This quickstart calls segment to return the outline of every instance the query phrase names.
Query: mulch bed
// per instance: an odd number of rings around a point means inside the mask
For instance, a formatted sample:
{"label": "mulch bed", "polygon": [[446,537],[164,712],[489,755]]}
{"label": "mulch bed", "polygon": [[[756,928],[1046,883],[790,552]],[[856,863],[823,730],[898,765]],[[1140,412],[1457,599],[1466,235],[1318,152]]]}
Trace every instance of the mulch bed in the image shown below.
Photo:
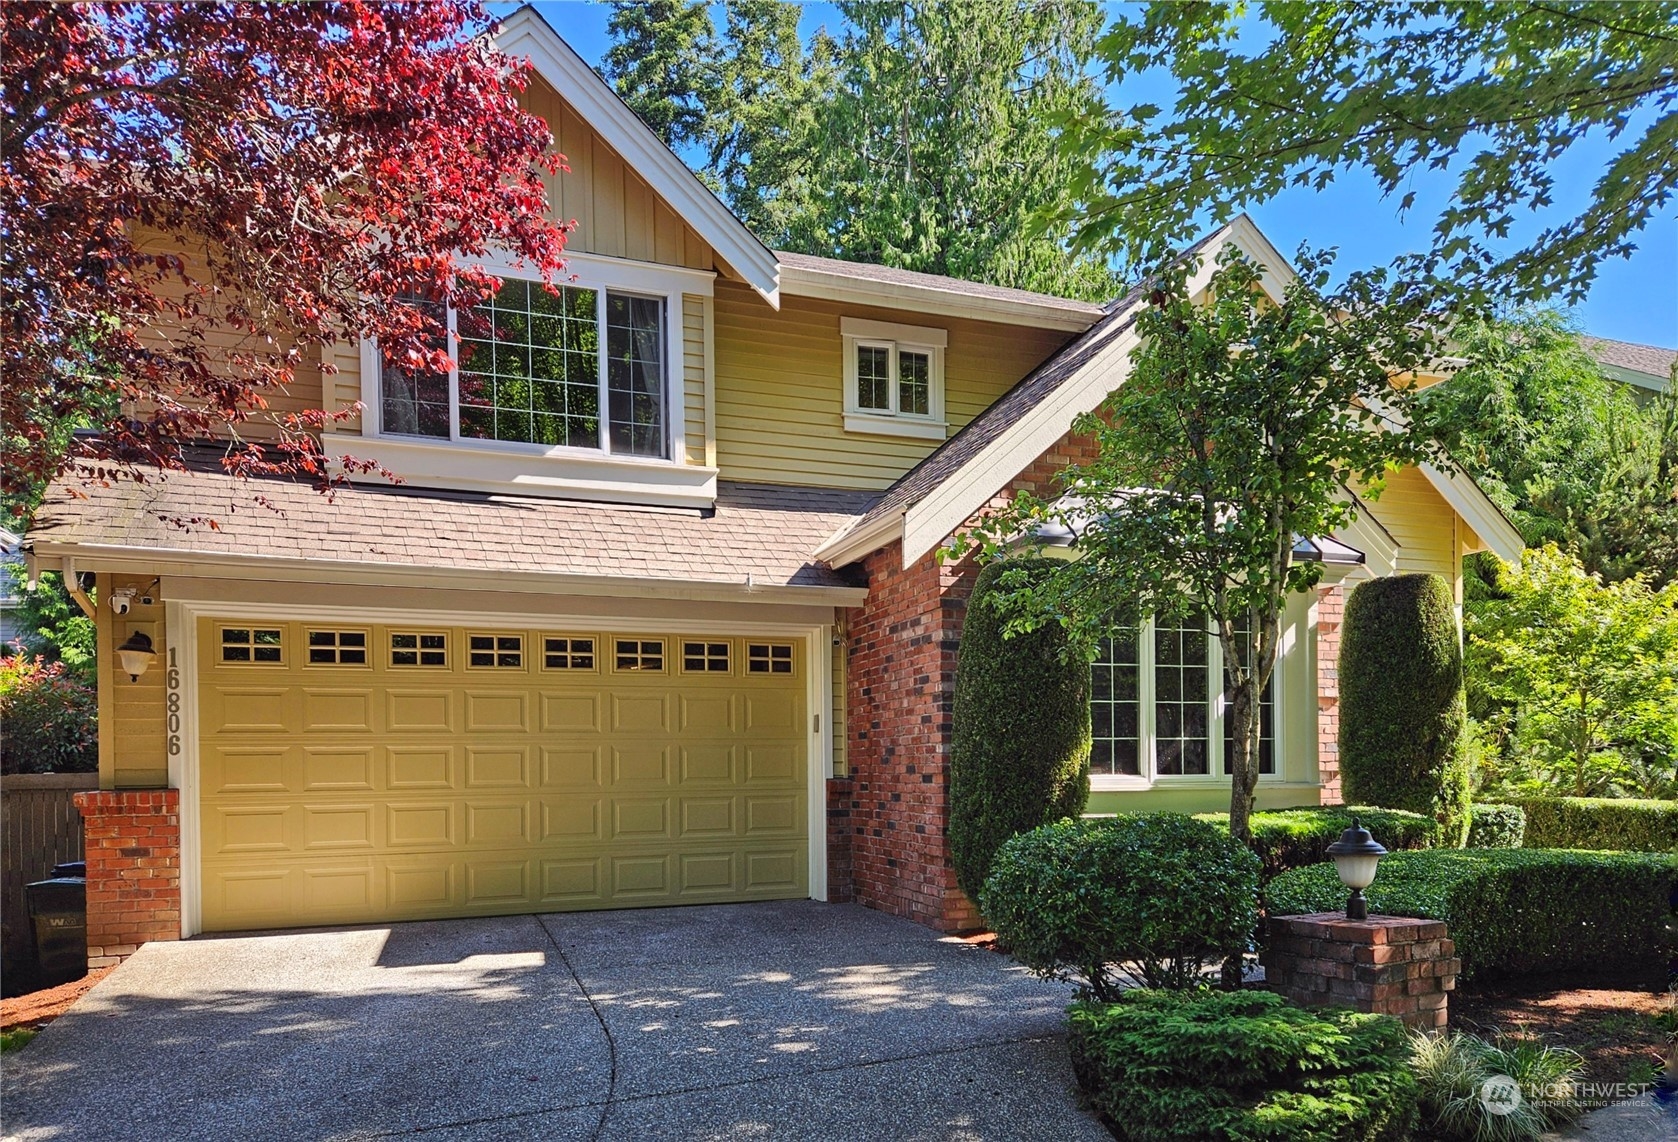
{"label": "mulch bed", "polygon": [[1646,1077],[1650,1068],[1660,1069],[1669,1033],[1656,1018],[1674,1007],[1666,992],[1628,983],[1618,987],[1577,988],[1573,981],[1542,977],[1475,987],[1453,993],[1448,1003],[1451,1028],[1484,1036],[1500,1031],[1535,1034],[1547,1045],[1571,1048],[1586,1058],[1586,1082],[1618,1083]]}
{"label": "mulch bed", "polygon": [[62,1014],[113,969],[106,967],[93,970],[80,979],[28,994],[0,1000],[0,1030],[10,1030],[20,1027],[40,1028]]}

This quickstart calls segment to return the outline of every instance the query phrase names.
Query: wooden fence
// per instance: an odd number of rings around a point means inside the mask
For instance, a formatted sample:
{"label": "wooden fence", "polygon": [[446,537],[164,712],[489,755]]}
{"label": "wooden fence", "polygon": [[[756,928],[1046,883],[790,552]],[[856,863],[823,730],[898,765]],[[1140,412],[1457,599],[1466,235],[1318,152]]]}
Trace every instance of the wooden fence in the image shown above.
{"label": "wooden fence", "polygon": [[55,864],[84,858],[83,828],[80,814],[72,802],[73,793],[98,788],[98,774],[7,775],[0,778],[0,962],[0,978],[19,979],[28,974],[33,945],[23,891],[26,884],[49,876]]}

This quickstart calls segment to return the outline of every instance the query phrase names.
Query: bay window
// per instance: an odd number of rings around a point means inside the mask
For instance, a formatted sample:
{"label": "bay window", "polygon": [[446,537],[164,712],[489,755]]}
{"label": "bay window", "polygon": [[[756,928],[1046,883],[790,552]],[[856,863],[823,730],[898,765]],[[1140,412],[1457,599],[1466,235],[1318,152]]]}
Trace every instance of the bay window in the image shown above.
{"label": "bay window", "polygon": [[551,292],[540,283],[506,277],[496,295],[465,311],[437,309],[450,333],[452,369],[445,374],[410,369],[381,357],[379,407],[382,434],[458,441],[490,441],[596,451],[610,456],[665,459],[671,456],[667,370],[667,299],[607,289],[561,286]]}
{"label": "bay window", "polygon": [[[1092,780],[1096,788],[1228,775],[1226,760],[1233,748],[1221,645],[1204,620],[1190,619],[1122,624],[1102,643],[1092,668],[1091,706],[1093,731]],[[1276,775],[1274,694],[1281,671],[1279,665],[1260,701],[1261,741],[1258,762],[1260,776]]]}

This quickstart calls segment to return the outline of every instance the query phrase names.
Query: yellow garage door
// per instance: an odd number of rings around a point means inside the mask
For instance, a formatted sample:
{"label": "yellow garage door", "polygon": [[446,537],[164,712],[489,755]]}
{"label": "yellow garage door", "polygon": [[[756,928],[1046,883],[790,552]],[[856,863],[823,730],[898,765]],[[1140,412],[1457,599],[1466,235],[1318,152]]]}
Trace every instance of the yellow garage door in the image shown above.
{"label": "yellow garage door", "polygon": [[805,897],[808,893],[805,648],[795,639],[569,630],[203,619],[199,638],[202,919],[206,931],[456,916]]}

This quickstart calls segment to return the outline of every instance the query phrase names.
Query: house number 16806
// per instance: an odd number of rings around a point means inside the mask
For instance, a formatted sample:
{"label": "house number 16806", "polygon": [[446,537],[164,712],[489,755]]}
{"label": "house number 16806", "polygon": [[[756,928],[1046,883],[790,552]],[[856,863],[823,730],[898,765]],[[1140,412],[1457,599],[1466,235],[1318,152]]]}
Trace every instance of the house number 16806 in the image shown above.
{"label": "house number 16806", "polygon": [[179,756],[181,749],[180,739],[181,721],[180,671],[178,665],[176,647],[168,647],[168,668],[166,677],[167,743],[168,755],[172,757]]}

